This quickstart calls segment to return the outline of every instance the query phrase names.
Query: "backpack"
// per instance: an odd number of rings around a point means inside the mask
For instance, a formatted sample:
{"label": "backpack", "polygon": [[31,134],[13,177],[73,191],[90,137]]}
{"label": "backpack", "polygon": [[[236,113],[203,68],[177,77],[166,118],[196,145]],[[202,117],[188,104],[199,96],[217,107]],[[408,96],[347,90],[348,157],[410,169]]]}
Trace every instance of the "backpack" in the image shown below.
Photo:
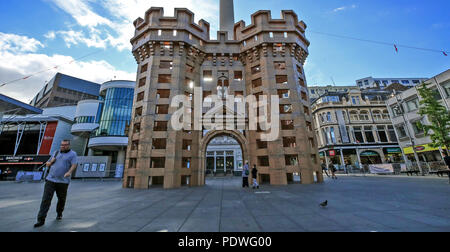
{"label": "backpack", "polygon": [[250,174],[248,169],[246,170],[245,171],[245,175],[248,176],[250,175],[248,174]]}

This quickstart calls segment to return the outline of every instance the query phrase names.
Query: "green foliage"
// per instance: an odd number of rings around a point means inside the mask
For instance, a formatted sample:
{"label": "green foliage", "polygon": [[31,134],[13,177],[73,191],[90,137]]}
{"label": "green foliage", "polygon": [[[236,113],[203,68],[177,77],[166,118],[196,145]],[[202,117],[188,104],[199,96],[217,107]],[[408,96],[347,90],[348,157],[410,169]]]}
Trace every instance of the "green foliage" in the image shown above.
{"label": "green foliage", "polygon": [[446,147],[450,146],[450,114],[447,110],[436,98],[436,94],[432,89],[428,88],[426,84],[422,83],[418,88],[419,94],[422,98],[420,102],[421,108],[420,106],[419,114],[422,116],[428,116],[428,121],[432,124],[428,125],[422,124],[422,127],[425,133],[425,135],[430,137],[433,142],[429,145],[434,148],[442,147]]}

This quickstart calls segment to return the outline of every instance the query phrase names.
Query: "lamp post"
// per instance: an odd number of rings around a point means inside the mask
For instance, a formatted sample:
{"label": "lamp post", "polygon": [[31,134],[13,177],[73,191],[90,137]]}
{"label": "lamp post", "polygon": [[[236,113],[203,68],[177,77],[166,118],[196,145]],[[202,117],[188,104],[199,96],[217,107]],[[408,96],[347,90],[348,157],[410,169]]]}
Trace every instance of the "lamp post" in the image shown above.
{"label": "lamp post", "polygon": [[396,93],[396,90],[394,90],[394,96],[398,105],[398,111],[397,112],[401,114],[403,119],[404,125],[406,129],[408,136],[409,136],[411,145],[413,149],[415,159],[422,176],[425,176],[424,172],[420,163],[418,155],[416,150],[415,141],[412,134],[411,133],[409,127],[407,123],[407,119],[404,112],[403,105],[403,100],[401,96],[400,99],[399,99]]}

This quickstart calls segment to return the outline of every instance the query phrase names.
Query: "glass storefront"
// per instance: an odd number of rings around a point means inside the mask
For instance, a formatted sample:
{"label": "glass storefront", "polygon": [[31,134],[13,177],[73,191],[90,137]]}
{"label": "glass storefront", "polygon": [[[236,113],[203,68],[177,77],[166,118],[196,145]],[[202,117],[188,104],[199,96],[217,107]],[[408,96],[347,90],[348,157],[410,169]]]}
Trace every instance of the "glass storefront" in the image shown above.
{"label": "glass storefront", "polygon": [[99,109],[103,109],[101,116],[99,129],[95,133],[95,137],[104,136],[121,136],[125,137],[128,136],[128,131],[130,126],[132,111],[134,95],[134,89],[126,88],[111,88],[106,91],[106,95],[101,99],[105,101],[103,107]]}

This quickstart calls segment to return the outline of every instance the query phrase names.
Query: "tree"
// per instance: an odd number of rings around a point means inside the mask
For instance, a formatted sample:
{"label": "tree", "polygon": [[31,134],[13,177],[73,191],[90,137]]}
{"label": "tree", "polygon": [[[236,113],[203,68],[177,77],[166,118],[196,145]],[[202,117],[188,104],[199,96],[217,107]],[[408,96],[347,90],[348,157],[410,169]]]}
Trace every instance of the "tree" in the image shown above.
{"label": "tree", "polygon": [[428,121],[432,124],[426,125],[421,123],[421,127],[423,128],[425,135],[430,137],[433,142],[429,145],[434,148],[445,147],[449,154],[450,138],[449,134],[450,132],[450,113],[436,98],[435,90],[428,88],[428,84],[422,83],[418,89],[419,94],[422,98],[419,105],[422,105],[419,110],[419,114],[422,116],[428,116]]}

